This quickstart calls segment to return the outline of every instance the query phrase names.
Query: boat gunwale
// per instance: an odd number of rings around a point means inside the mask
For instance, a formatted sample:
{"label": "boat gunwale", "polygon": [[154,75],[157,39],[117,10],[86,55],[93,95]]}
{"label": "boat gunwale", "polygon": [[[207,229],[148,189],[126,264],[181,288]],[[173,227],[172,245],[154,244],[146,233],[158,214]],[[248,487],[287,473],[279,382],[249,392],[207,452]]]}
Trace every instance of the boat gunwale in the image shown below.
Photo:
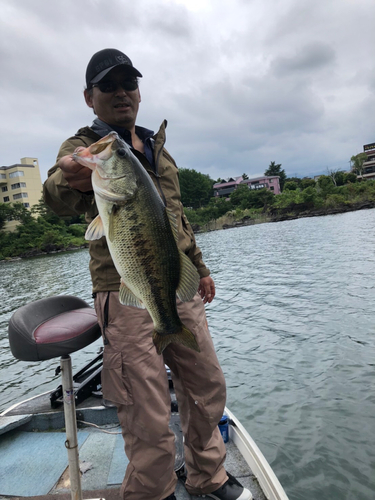
{"label": "boat gunwale", "polygon": [[231,420],[228,431],[229,437],[237,447],[253,473],[256,477],[264,494],[268,500],[289,500],[282,486],[274,472],[259,448],[244,427],[229,409],[225,407],[225,415]]}

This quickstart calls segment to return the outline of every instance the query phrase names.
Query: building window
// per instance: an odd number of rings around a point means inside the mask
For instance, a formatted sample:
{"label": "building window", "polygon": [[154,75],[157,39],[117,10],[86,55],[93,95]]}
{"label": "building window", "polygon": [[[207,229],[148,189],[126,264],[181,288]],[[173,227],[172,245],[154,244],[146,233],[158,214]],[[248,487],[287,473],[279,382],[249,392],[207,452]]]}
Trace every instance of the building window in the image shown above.
{"label": "building window", "polygon": [[28,197],[28,194],[26,193],[21,193],[13,195],[13,198],[14,200]]}
{"label": "building window", "polygon": [[11,189],[13,190],[15,189],[24,188],[26,187],[26,183],[24,182],[20,182],[22,183],[16,183],[11,185]]}
{"label": "building window", "polygon": [[1,173],[0,176],[1,179],[6,179],[6,174]]}
{"label": "building window", "polygon": [[7,192],[8,191],[8,187],[7,186],[3,186],[5,187],[2,187],[2,192]]}
{"label": "building window", "polygon": [[9,174],[9,178],[12,178],[24,176],[24,172],[22,171],[16,171],[14,172]]}
{"label": "building window", "polygon": [[274,191],[274,186],[270,186],[270,190],[273,191]]}
{"label": "building window", "polygon": [[3,201],[5,202],[9,202],[10,201],[9,196],[5,196],[7,197],[3,197]]}
{"label": "building window", "polygon": [[27,208],[31,207],[30,206],[30,204],[28,203],[23,203],[23,205]]}

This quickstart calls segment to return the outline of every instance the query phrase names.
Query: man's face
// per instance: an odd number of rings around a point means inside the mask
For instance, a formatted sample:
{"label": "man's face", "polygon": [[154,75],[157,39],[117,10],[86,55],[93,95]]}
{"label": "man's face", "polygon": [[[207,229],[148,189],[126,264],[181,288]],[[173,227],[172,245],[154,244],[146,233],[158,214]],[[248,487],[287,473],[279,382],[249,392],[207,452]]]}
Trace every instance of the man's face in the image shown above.
{"label": "man's face", "polygon": [[[101,92],[98,87],[93,87],[90,91],[85,90],[84,94],[87,105],[92,108],[99,119],[110,125],[116,125],[131,130],[135,125],[137,115],[141,99],[139,89],[129,91],[125,91],[119,84],[115,90],[109,93]],[[112,81],[118,83],[130,77],[123,68],[120,65],[109,72],[100,82]]]}

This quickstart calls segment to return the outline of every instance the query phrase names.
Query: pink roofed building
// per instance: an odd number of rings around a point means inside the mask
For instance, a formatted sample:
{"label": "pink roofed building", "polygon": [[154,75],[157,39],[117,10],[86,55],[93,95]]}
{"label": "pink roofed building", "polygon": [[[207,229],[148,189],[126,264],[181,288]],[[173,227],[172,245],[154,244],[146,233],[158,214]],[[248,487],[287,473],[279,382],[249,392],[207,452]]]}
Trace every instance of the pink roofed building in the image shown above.
{"label": "pink roofed building", "polygon": [[217,197],[228,197],[237,187],[241,182],[243,179],[242,175],[238,177],[233,177],[223,180],[222,182],[216,183],[213,186],[214,192],[214,196]]}
{"label": "pink roofed building", "polygon": [[241,185],[245,184],[251,189],[260,189],[265,188],[269,190],[275,194],[280,194],[281,190],[280,189],[279,176],[265,176],[249,179],[245,179],[241,176],[237,177],[232,177],[218,183],[215,183],[213,187],[215,197],[224,197],[226,198]]}
{"label": "pink roofed building", "polygon": [[260,189],[265,188],[271,191],[276,195],[281,193],[279,178],[279,176],[263,176],[261,177],[255,178],[242,180],[241,184],[247,184],[250,189]]}

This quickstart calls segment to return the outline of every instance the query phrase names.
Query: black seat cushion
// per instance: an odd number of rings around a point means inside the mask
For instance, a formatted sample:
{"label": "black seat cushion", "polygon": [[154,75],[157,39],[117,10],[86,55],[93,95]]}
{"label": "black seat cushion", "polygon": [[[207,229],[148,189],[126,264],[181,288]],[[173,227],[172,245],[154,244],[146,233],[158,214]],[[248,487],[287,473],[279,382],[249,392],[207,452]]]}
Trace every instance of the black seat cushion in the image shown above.
{"label": "black seat cushion", "polygon": [[95,311],[83,300],[73,296],[62,295],[45,298],[28,304],[18,309],[10,319],[8,328],[10,348],[14,357],[24,361],[36,361],[45,360],[69,354],[85,347],[99,338],[101,334]]}

